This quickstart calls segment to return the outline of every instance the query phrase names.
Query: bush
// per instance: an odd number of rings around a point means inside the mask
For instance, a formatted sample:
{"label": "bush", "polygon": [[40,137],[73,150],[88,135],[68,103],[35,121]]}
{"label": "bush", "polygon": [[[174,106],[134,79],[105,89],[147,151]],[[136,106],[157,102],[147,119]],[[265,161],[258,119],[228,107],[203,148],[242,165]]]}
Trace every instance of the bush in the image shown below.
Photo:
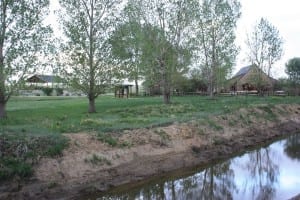
{"label": "bush", "polygon": [[56,91],[57,96],[62,96],[63,94],[63,89],[61,88],[57,88],[55,89]]}
{"label": "bush", "polygon": [[99,140],[104,143],[106,143],[113,147],[117,146],[118,142],[117,139],[108,134],[102,133],[98,133],[97,138]]}
{"label": "bush", "polygon": [[16,158],[11,157],[0,160],[0,162],[2,166],[0,169],[0,181],[3,180],[5,180],[13,176],[17,175],[22,178],[30,176],[33,173],[31,165],[27,163],[22,160]]}
{"label": "bush", "polygon": [[10,179],[15,176],[20,176],[18,177],[23,178],[31,176],[33,172],[32,165],[38,162],[38,158],[42,156],[50,157],[54,157],[62,155],[62,151],[68,146],[68,139],[61,135],[33,135],[24,134],[18,133],[14,134],[0,134],[0,182],[4,180]]}
{"label": "bush", "polygon": [[51,96],[52,91],[53,93],[53,88],[42,88],[43,93],[47,96]]}

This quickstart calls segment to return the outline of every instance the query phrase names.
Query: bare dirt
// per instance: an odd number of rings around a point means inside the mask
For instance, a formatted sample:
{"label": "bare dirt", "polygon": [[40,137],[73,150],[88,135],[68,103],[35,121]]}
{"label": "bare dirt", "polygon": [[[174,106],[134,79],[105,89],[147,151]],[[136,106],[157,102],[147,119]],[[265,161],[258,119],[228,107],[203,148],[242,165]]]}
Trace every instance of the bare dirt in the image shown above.
{"label": "bare dirt", "polygon": [[273,107],[261,106],[253,108],[242,109],[234,113],[212,117],[206,120],[197,120],[186,123],[175,123],[169,126],[146,129],[128,130],[121,133],[112,133],[119,145],[115,148],[98,140],[95,134],[79,133],[66,135],[70,140],[70,145],[63,153],[63,157],[53,158],[42,158],[36,167],[34,177],[25,183],[15,180],[2,187],[2,191],[7,188],[7,192],[0,194],[0,199],[75,199],[80,195],[105,190],[128,183],[136,182],[174,170],[207,164],[214,161],[228,157],[236,153],[290,134],[300,132],[300,105],[278,105]]}

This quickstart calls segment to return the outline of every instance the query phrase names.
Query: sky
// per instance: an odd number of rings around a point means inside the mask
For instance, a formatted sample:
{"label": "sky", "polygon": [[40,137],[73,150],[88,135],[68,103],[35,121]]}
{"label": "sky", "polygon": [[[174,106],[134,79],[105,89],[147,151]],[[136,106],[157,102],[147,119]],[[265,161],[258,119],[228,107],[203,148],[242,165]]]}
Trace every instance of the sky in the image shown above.
{"label": "sky", "polygon": [[274,64],[272,74],[275,78],[286,77],[286,75],[284,71],[285,67],[285,63],[290,59],[294,57],[300,57],[300,1],[296,0],[241,0],[242,8],[242,16],[237,25],[237,44],[241,46],[241,51],[237,59],[236,67],[234,71],[238,70],[240,67],[245,66],[249,64],[245,59],[246,55],[245,50],[246,49],[245,42],[247,33],[251,33],[253,27],[259,20],[262,16],[270,22],[278,29],[280,34],[284,41],[283,47],[284,53],[281,60]]}
{"label": "sky", "polygon": [[[284,41],[283,47],[284,51],[284,55],[282,56],[281,60],[274,64],[272,72],[272,76],[276,78],[287,77],[284,71],[285,67],[285,63],[290,59],[294,57],[300,57],[300,10],[299,12],[300,4],[300,0],[240,0],[242,7],[242,15],[237,25],[237,37],[236,44],[240,46],[241,50],[237,58],[236,64],[233,71],[234,72],[238,71],[241,67],[246,66],[250,64],[246,59],[246,48],[245,42],[247,33],[251,33],[254,26],[259,20],[262,16],[270,22],[278,29],[280,34]],[[47,20],[49,23],[53,24],[54,32],[59,33],[55,16],[52,11],[59,8],[58,0],[50,0],[51,4],[51,13]]]}

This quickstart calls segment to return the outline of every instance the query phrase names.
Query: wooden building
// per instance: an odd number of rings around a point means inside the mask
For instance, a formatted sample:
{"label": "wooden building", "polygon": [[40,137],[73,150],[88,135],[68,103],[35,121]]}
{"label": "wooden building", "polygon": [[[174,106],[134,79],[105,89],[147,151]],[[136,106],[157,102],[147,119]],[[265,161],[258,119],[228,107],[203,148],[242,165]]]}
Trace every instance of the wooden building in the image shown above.
{"label": "wooden building", "polygon": [[58,76],[48,75],[37,75],[37,74],[28,78],[28,79],[25,81],[31,85],[43,87],[62,87],[63,85],[63,80],[62,78]]}
{"label": "wooden building", "polygon": [[269,91],[273,90],[274,82],[275,84],[276,80],[269,76],[260,69],[255,65],[250,65],[240,69],[229,81],[228,79],[228,89],[231,91],[259,91],[263,90],[265,91]]}
{"label": "wooden building", "polygon": [[115,85],[115,97],[122,98],[127,97],[125,98],[129,98],[132,93],[132,89],[133,85],[131,84],[117,84],[119,85]]}

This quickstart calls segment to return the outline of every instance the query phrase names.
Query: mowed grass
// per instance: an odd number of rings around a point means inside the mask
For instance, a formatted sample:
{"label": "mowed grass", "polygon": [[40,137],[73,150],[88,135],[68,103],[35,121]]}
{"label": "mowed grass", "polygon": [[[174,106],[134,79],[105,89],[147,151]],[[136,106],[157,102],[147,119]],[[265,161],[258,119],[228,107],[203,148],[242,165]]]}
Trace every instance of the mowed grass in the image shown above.
{"label": "mowed grass", "polygon": [[64,148],[68,147],[68,140],[64,137],[62,133],[75,133],[79,132],[94,133],[98,134],[98,139],[113,146],[119,145],[116,139],[109,134],[109,132],[120,133],[125,129],[143,128],[166,125],[175,122],[183,122],[195,119],[206,120],[209,122],[209,116],[230,113],[240,108],[246,108],[250,106],[261,105],[265,108],[277,104],[300,104],[300,97],[260,97],[254,96],[220,97],[212,100],[207,97],[195,96],[172,97],[172,104],[168,105],[163,105],[161,97],[144,97],[125,99],[120,99],[109,96],[102,96],[97,99],[96,103],[97,113],[91,114],[87,113],[88,101],[86,97],[14,97],[8,102],[7,109],[8,118],[0,121],[0,181],[8,179],[18,176],[22,178],[30,176],[33,172],[32,167],[37,162],[40,157],[53,157],[60,156]]}
{"label": "mowed grass", "polygon": [[84,97],[22,97],[18,97],[12,98],[7,105],[8,119],[0,121],[1,126],[0,131],[10,133],[44,134],[55,133],[97,132],[106,132],[137,128],[158,126],[178,121],[186,121],[206,117],[209,115],[216,115],[233,111],[239,108],[262,104],[273,104],[300,103],[300,97],[259,97],[255,96],[221,97],[212,100],[207,97],[195,96],[173,97],[171,105],[164,105],[160,97],[133,98],[127,99],[120,99],[109,96],[100,96],[96,102],[97,114],[87,114],[88,99]]}

